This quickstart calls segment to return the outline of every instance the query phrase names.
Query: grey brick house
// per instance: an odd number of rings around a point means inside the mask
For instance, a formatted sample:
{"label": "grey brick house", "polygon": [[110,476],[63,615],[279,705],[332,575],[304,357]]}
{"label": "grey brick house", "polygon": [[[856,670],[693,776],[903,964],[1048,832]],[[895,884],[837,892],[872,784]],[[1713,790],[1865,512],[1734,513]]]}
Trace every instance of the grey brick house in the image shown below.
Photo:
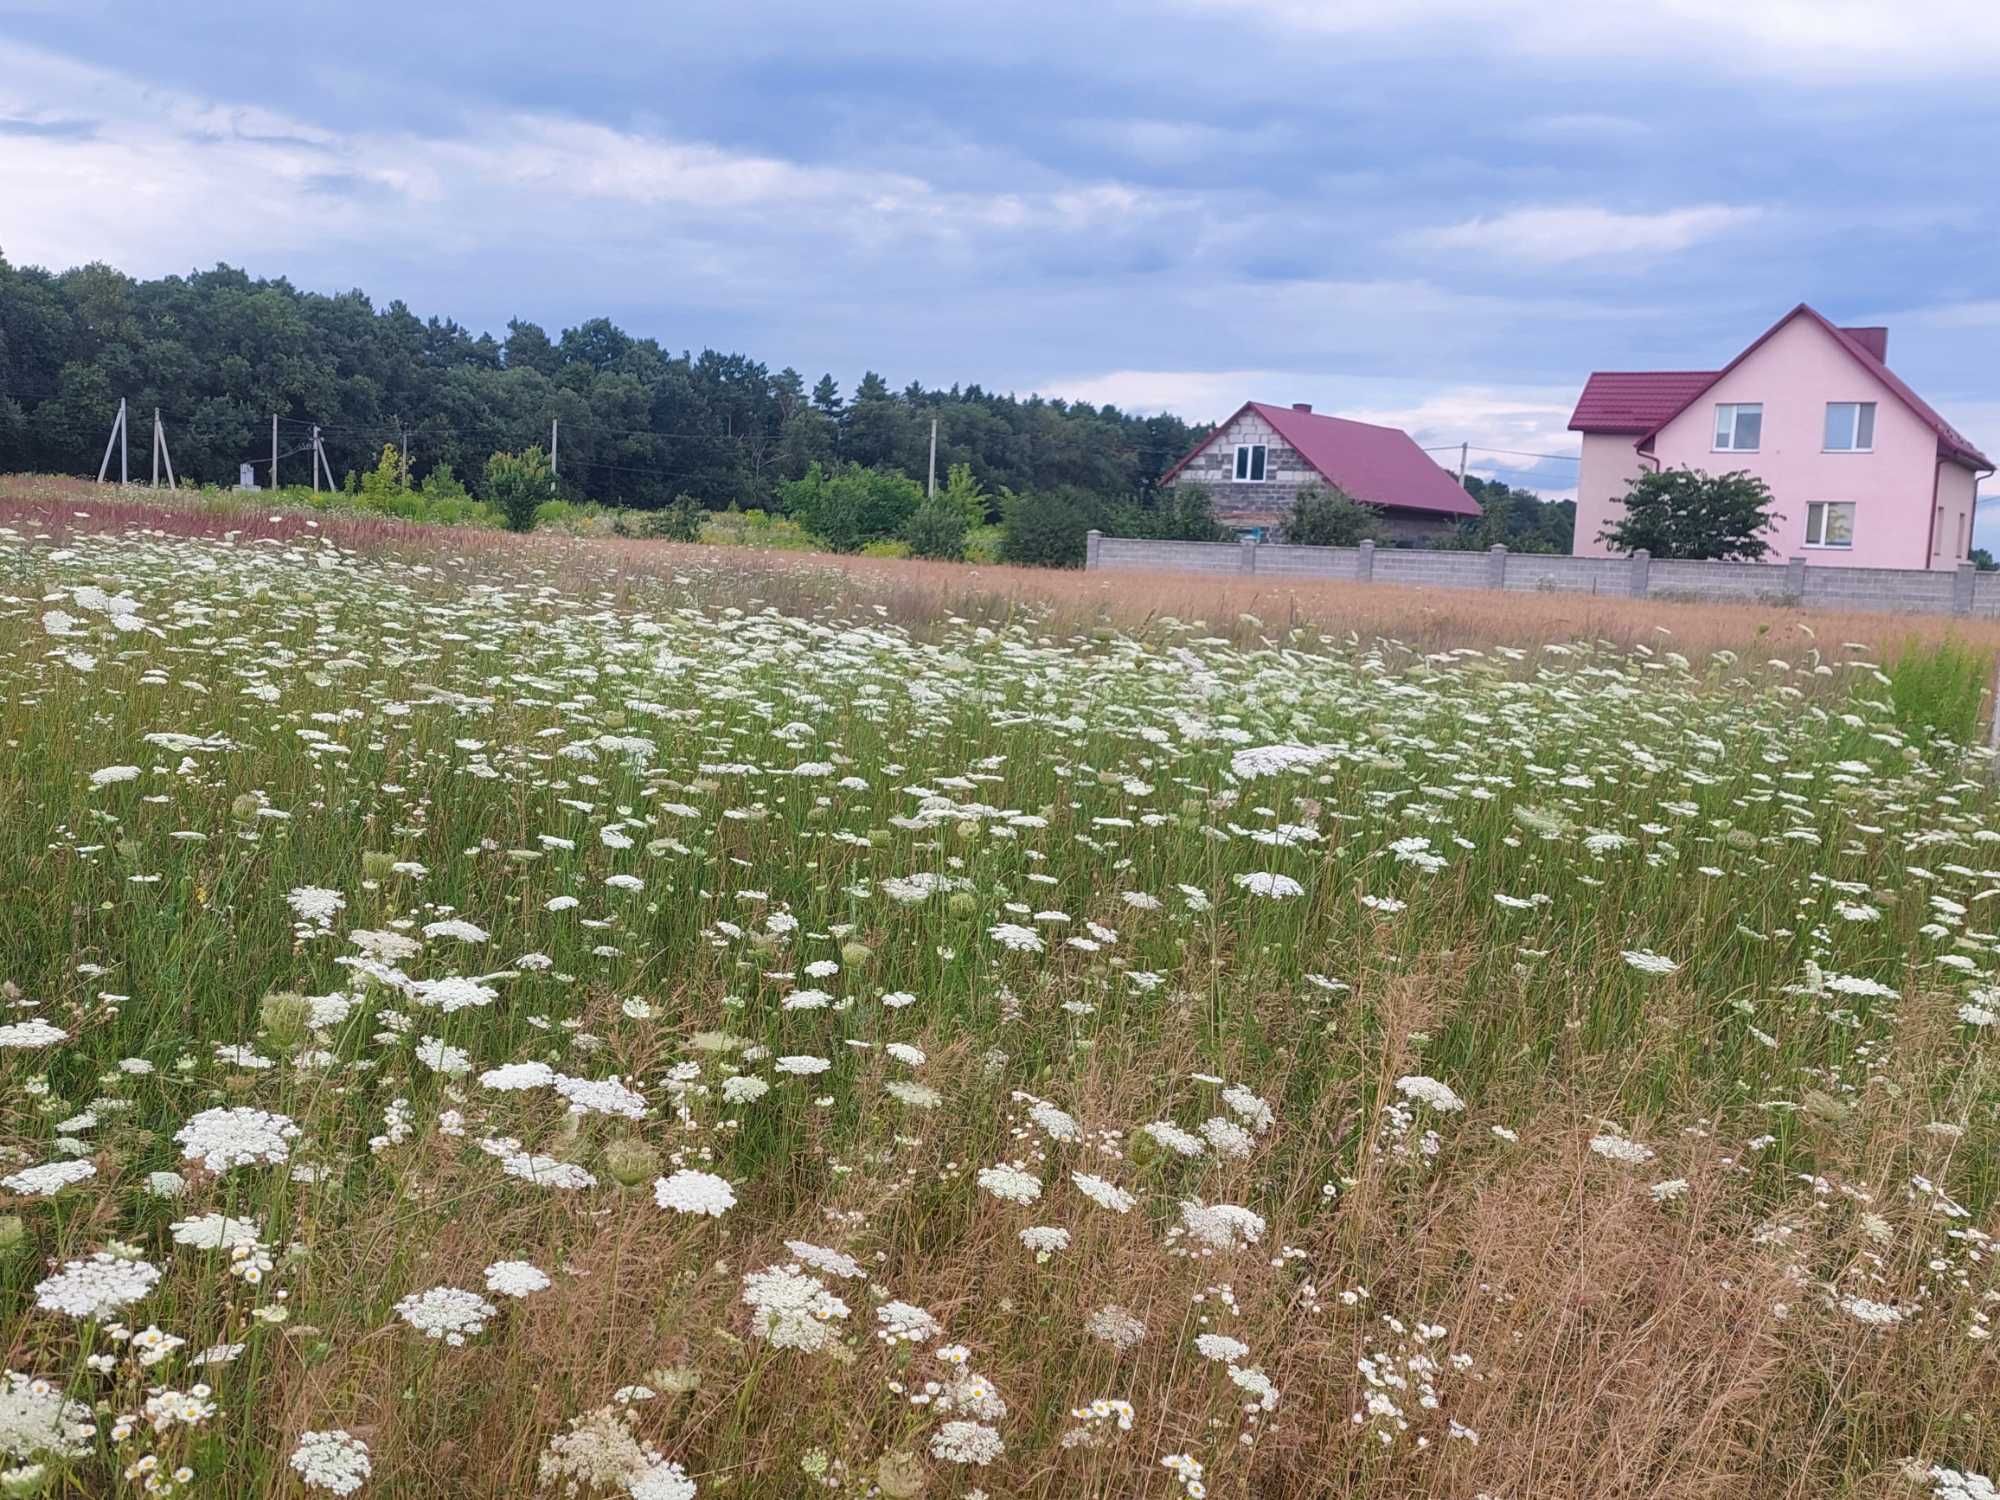
{"label": "grey brick house", "polygon": [[1300,489],[1312,485],[1336,488],[1380,510],[1387,530],[1397,541],[1422,542],[1482,513],[1477,503],[1401,429],[1315,414],[1306,403],[1283,407],[1252,401],[1241,408],[1161,477],[1161,484],[1197,483],[1210,491],[1218,520],[1240,534],[1262,538],[1279,535]]}

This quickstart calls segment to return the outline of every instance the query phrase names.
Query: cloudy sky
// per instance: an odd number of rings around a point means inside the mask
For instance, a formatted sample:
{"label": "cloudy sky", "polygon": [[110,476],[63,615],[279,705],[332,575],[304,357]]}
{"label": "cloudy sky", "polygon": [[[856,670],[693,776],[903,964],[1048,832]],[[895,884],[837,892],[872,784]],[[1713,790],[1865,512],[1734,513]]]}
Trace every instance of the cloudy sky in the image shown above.
{"label": "cloudy sky", "polygon": [[1250,396],[1398,423],[1429,444],[1475,443],[1474,468],[1557,495],[1573,484],[1573,454],[1568,408],[1589,369],[1717,366],[1800,299],[1844,323],[1888,322],[1891,364],[1986,449],[2000,453],[2000,205],[1989,188],[2000,138],[2000,5],[1981,0],[1184,0],[907,0],[435,5],[356,0],[253,6],[186,0],[171,11],[91,0],[0,0],[0,254],[57,268],[99,258],[146,276],[227,262],[328,292],[354,287],[486,330],[521,315],[555,329],[601,313],[672,348],[715,346],[851,383],[870,366],[896,384],[969,382],[1215,418]]}

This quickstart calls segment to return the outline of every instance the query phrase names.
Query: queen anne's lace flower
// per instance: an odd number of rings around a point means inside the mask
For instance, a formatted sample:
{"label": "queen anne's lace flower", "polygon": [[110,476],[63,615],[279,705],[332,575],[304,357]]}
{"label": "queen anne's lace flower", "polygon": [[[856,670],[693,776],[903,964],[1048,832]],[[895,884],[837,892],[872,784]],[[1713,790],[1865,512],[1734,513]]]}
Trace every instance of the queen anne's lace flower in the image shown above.
{"label": "queen anne's lace flower", "polygon": [[983,1466],[989,1464],[1004,1452],[1004,1441],[995,1429],[982,1423],[954,1419],[945,1423],[931,1436],[930,1449],[934,1457],[946,1462]]}
{"label": "queen anne's lace flower", "polygon": [[451,1286],[439,1286],[403,1297],[396,1305],[396,1312],[401,1319],[428,1338],[441,1340],[454,1347],[463,1345],[467,1338],[483,1333],[487,1321],[497,1315],[497,1309],[476,1293]]}
{"label": "queen anne's lace flower", "polygon": [[774,1265],[745,1275],[741,1300],[752,1308],[752,1333],[779,1348],[818,1352],[834,1342],[838,1335],[835,1325],[849,1316],[849,1308],[816,1277],[805,1274],[798,1265]]}
{"label": "queen anne's lace flower", "polygon": [[531,1263],[523,1261],[498,1261],[485,1268],[485,1283],[488,1291],[496,1295],[520,1299],[546,1289],[551,1285],[549,1276]]}
{"label": "queen anne's lace flower", "polygon": [[367,1444],[341,1429],[302,1432],[289,1462],[307,1488],[323,1489],[341,1497],[358,1491],[373,1472]]}
{"label": "queen anne's lace flower", "polygon": [[85,1260],[68,1261],[60,1271],[35,1286],[36,1306],[80,1319],[98,1319],[141,1300],[152,1291],[162,1272],[144,1260],[127,1259],[100,1251]]}
{"label": "queen anne's lace flower", "polygon": [[53,1382],[7,1371],[0,1380],[0,1456],[22,1460],[81,1457],[91,1451],[96,1430],[89,1405],[67,1399]]}
{"label": "queen anne's lace flower", "polygon": [[713,1174],[692,1170],[681,1170],[656,1180],[654,1194],[656,1203],[662,1208],[677,1212],[720,1217],[736,1204],[735,1193],[727,1181]]}
{"label": "queen anne's lace flower", "polygon": [[1458,1112],[1464,1109],[1464,1101],[1450,1088],[1438,1080],[1425,1075],[1410,1075],[1397,1079],[1396,1089],[1406,1097],[1444,1113]]}
{"label": "queen anne's lace flower", "polygon": [[29,1167],[0,1178],[0,1187],[10,1192],[32,1197],[52,1197],[64,1188],[96,1176],[96,1167],[85,1158],[64,1161],[54,1161]]}
{"label": "queen anne's lace flower", "polygon": [[189,1119],[174,1136],[188,1160],[199,1160],[212,1172],[221,1173],[238,1166],[284,1162],[290,1155],[289,1141],[299,1138],[300,1129],[285,1115],[247,1107],[206,1109]]}

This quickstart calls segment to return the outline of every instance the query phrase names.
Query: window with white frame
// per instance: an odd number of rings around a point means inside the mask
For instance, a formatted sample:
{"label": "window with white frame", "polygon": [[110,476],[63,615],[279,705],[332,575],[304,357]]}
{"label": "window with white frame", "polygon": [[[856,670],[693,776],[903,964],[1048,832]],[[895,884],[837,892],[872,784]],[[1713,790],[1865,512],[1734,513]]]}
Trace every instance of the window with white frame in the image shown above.
{"label": "window with white frame", "polygon": [[1824,449],[1831,452],[1872,451],[1876,408],[1874,402],[1831,402],[1826,407],[1824,435]]}
{"label": "window with white frame", "polygon": [[1827,501],[1808,503],[1804,541],[1806,546],[1847,549],[1853,546],[1855,503]]}
{"label": "window with white frame", "polygon": [[1762,409],[1761,403],[1717,404],[1714,446],[1715,451],[1755,452],[1760,445]]}
{"label": "window with white frame", "polygon": [[1235,450],[1234,479],[1239,482],[1261,482],[1266,479],[1267,451],[1266,444],[1237,444]]}

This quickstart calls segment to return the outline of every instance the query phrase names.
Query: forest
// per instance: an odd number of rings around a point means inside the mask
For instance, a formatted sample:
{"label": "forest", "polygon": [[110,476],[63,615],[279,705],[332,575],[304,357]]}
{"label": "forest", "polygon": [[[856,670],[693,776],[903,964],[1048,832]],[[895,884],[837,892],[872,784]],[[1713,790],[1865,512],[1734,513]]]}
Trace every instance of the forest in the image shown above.
{"label": "forest", "polygon": [[845,393],[830,374],[816,379],[716,349],[677,353],[596,317],[553,338],[538,324],[514,319],[500,339],[392,302],[378,309],[361,290],[326,296],[228,267],[141,281],[99,263],[56,274],[0,261],[0,470],[94,475],[119,398],[129,401],[135,453],[144,461],[154,407],[160,410],[180,477],[232,484],[243,461],[269,484],[271,415],[280,417],[279,481],[308,483],[310,430],[317,424],[334,475],[373,468],[385,443],[407,452],[414,481],[443,464],[475,482],[492,452],[550,445],[552,423],[559,423],[559,482],[566,496],[651,509],[686,493],[710,508],[774,506],[779,486],[804,475],[814,462],[927,472],[932,419],[938,423],[937,475],[965,463],[989,492],[1077,488],[1116,502],[1144,495],[1201,430],[1174,416],[1141,417],[1087,404],[992,393],[976,385],[893,389],[872,371]]}

